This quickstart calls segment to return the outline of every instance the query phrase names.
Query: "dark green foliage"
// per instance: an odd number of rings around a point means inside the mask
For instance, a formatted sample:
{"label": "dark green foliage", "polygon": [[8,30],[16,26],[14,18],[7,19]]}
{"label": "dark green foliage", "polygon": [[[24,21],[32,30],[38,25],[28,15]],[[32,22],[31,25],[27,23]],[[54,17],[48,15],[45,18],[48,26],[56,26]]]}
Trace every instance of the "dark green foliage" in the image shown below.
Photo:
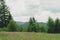
{"label": "dark green foliage", "polygon": [[41,32],[48,32],[48,27],[46,26],[41,26]]}
{"label": "dark green foliage", "polygon": [[55,21],[55,31],[54,29],[55,33],[60,33],[60,20],[57,18]]}
{"label": "dark green foliage", "polygon": [[26,27],[22,26],[23,28],[23,32],[28,32],[28,25],[24,26]]}
{"label": "dark green foliage", "polygon": [[0,28],[0,32],[7,32],[8,31],[6,27],[2,28]]}
{"label": "dark green foliage", "polygon": [[16,23],[12,20],[11,20],[7,27],[8,29],[8,31],[15,32],[13,31],[17,31],[17,27]]}
{"label": "dark green foliage", "polygon": [[40,30],[40,26],[39,25],[36,21],[34,17],[32,17],[31,19],[30,17],[28,28],[28,32],[38,32]]}
{"label": "dark green foliage", "polygon": [[53,19],[49,17],[48,21],[47,25],[48,23],[48,33],[60,33],[60,19],[57,18],[54,22]]}
{"label": "dark green foliage", "polygon": [[7,27],[8,31],[12,32],[17,31],[18,32],[22,32],[23,28],[24,27],[22,27],[18,25],[17,25],[15,21],[11,20]]}
{"label": "dark green foliage", "polygon": [[53,19],[49,17],[47,25],[48,25],[48,33],[53,33],[54,31],[54,23]]}
{"label": "dark green foliage", "polygon": [[0,27],[6,27],[11,19],[12,19],[10,12],[8,8],[5,4],[5,1],[4,0],[0,0]]}
{"label": "dark green foliage", "polygon": [[23,31],[23,27],[22,27],[18,25],[17,26],[17,32],[22,32]]}
{"label": "dark green foliage", "polygon": [[31,18],[30,17],[28,28],[28,32],[32,32],[32,29],[33,25],[32,27],[33,23],[33,19]]}

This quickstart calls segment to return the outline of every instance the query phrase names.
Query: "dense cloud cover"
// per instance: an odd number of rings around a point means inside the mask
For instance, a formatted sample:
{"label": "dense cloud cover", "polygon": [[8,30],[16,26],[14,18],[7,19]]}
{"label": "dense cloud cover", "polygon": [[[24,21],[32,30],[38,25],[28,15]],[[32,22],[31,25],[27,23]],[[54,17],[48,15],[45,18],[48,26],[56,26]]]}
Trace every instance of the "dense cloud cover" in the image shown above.
{"label": "dense cloud cover", "polygon": [[28,21],[29,17],[33,16],[32,17],[34,16],[37,20],[37,21],[41,22],[39,21],[46,22],[49,16],[50,16],[55,19],[55,18],[60,17],[60,7],[59,3],[60,5],[60,0],[6,0],[6,2],[10,9],[12,15],[15,21],[24,21],[22,22]]}

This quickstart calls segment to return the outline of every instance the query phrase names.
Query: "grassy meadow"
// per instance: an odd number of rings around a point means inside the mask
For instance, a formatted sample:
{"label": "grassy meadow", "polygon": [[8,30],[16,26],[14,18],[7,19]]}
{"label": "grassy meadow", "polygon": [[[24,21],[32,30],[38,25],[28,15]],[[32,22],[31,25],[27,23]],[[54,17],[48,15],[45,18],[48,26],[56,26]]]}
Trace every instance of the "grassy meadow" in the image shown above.
{"label": "grassy meadow", "polygon": [[40,33],[28,32],[0,32],[0,40],[60,40],[60,34],[50,34],[44,33]]}

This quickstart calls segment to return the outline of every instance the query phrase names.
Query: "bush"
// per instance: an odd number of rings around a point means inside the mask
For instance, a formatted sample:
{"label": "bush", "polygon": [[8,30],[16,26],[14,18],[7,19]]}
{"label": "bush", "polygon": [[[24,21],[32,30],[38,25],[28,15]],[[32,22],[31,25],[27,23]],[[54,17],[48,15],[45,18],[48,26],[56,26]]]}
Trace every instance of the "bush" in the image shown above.
{"label": "bush", "polygon": [[0,28],[0,32],[4,32],[2,31],[7,32],[7,28],[5,26],[4,28]]}
{"label": "bush", "polygon": [[13,31],[17,31],[17,26],[16,22],[15,22],[12,20],[11,20],[7,27],[8,29],[8,31],[15,32]]}
{"label": "bush", "polygon": [[43,26],[41,28],[41,32],[48,32],[48,27],[46,26],[47,27]]}
{"label": "bush", "polygon": [[23,31],[23,27],[22,27],[18,25],[17,26],[17,30],[18,32],[22,32]]}

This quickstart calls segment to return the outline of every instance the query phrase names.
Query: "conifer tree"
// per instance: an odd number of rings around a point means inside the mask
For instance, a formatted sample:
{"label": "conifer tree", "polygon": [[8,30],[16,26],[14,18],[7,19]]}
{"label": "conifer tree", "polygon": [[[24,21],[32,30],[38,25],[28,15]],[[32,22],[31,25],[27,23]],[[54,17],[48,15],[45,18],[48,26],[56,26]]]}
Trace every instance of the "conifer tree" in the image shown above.
{"label": "conifer tree", "polygon": [[11,19],[12,19],[10,12],[7,6],[6,4],[5,6],[5,1],[4,0],[0,0],[0,27],[4,27],[5,26],[6,27]]}
{"label": "conifer tree", "polygon": [[60,20],[57,18],[55,21],[55,31],[54,29],[55,33],[60,33]]}
{"label": "conifer tree", "polygon": [[54,22],[52,18],[49,17],[47,25],[48,25],[48,33],[54,33],[54,29],[55,25],[54,27]]}
{"label": "conifer tree", "polygon": [[40,28],[39,24],[37,23],[34,17],[31,17],[29,21],[28,32],[38,32]]}

